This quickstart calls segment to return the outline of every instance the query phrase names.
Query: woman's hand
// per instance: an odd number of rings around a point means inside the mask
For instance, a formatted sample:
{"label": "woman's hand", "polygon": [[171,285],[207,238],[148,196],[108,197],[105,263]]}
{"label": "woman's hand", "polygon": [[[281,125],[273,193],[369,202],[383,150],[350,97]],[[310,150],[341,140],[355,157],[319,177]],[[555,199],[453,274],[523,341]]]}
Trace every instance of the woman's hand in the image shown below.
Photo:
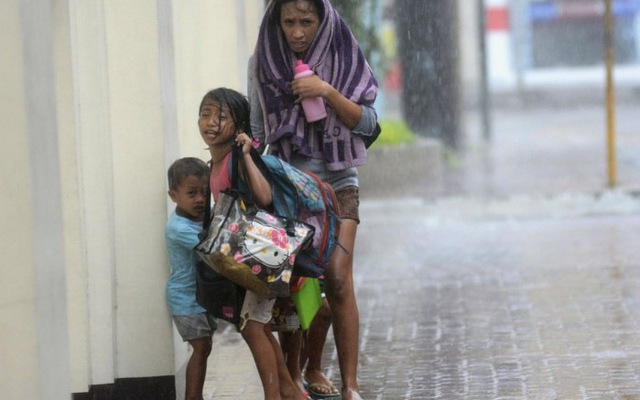
{"label": "woman's hand", "polygon": [[362,110],[360,105],[348,99],[337,90],[329,83],[324,81],[318,75],[314,75],[305,78],[293,80],[291,84],[291,88],[296,98],[296,104],[307,98],[321,97],[325,100],[326,104],[333,110],[341,121],[350,129],[354,129],[359,122],[362,115]]}
{"label": "woman's hand", "polygon": [[331,85],[324,81],[316,75],[312,75],[301,79],[296,79],[292,81],[291,86],[292,91],[296,98],[296,102],[298,103],[307,98],[321,97],[326,98],[332,89]]}

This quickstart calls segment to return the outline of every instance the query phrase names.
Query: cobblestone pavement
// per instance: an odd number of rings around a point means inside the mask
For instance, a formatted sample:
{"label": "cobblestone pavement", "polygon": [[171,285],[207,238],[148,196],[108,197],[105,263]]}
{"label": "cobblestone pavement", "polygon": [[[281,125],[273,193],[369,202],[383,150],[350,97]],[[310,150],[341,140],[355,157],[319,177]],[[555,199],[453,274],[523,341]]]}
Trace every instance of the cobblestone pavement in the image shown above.
{"label": "cobblestone pavement", "polygon": [[[519,159],[536,134],[529,132],[529,139],[505,138],[506,127],[499,132],[489,158],[492,163],[491,174],[482,174],[467,165],[455,174],[446,196],[409,197],[393,200],[363,199],[356,257],[356,282],[361,321],[359,381],[365,399],[456,399],[623,400],[640,399],[640,200],[629,187],[637,183],[639,153],[623,152],[624,188],[604,190],[602,170],[598,179],[591,164],[587,175],[578,168],[592,148],[574,152],[578,135],[569,130],[571,123],[557,117],[554,153],[544,164],[543,173],[538,173],[533,159]],[[230,328],[216,335],[205,390],[207,399],[262,399],[262,391],[252,359],[240,336]],[[339,385],[336,354],[331,336],[324,355],[326,372]],[[637,140],[630,138],[626,149],[636,148]],[[530,150],[543,155],[543,143]],[[545,181],[545,174],[549,178],[543,190],[536,186]],[[509,165],[513,175],[502,169]]]}
{"label": "cobblestone pavement", "polygon": [[[387,202],[367,210],[367,229],[360,237],[358,292],[363,323],[361,345],[363,356],[360,377],[366,398],[395,399],[640,399],[640,216],[618,215],[562,218],[445,220],[430,218],[423,206],[407,203],[391,210]],[[416,216],[410,209],[424,209]]]}

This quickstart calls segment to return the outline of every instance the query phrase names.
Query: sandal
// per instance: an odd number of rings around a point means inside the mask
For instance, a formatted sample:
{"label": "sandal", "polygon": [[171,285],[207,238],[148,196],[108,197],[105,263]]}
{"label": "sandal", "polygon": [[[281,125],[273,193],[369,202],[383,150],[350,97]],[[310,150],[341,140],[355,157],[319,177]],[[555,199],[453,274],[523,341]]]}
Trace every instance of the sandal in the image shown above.
{"label": "sandal", "polygon": [[335,398],[340,396],[339,392],[333,385],[329,383],[329,385],[321,383],[310,383],[306,381],[304,383],[305,388],[309,393],[313,399],[322,399]]}

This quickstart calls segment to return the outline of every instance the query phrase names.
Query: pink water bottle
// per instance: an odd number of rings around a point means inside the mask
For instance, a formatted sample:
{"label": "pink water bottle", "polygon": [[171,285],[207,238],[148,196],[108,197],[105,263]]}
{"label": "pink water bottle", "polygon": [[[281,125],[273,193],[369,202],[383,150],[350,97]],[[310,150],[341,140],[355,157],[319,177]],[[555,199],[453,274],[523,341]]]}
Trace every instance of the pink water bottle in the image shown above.
{"label": "pink water bottle", "polygon": [[[307,98],[302,101],[302,105],[307,122],[315,122],[327,117],[326,109],[322,97],[316,97],[314,98]],[[305,64],[302,60],[297,60],[295,69],[294,70],[294,79],[299,79],[308,77],[314,75],[313,71],[310,70],[309,65]]]}

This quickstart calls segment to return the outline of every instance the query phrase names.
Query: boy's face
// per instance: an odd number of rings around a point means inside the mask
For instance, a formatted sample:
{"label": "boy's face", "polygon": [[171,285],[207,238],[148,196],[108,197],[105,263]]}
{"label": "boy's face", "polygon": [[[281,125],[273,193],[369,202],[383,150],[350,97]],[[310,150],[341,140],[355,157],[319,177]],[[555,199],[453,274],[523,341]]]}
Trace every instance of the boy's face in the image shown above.
{"label": "boy's face", "polygon": [[203,221],[206,202],[206,198],[208,190],[208,176],[199,177],[193,176],[188,176],[176,190],[169,190],[169,197],[176,203],[176,213],[181,216],[196,221]]}

